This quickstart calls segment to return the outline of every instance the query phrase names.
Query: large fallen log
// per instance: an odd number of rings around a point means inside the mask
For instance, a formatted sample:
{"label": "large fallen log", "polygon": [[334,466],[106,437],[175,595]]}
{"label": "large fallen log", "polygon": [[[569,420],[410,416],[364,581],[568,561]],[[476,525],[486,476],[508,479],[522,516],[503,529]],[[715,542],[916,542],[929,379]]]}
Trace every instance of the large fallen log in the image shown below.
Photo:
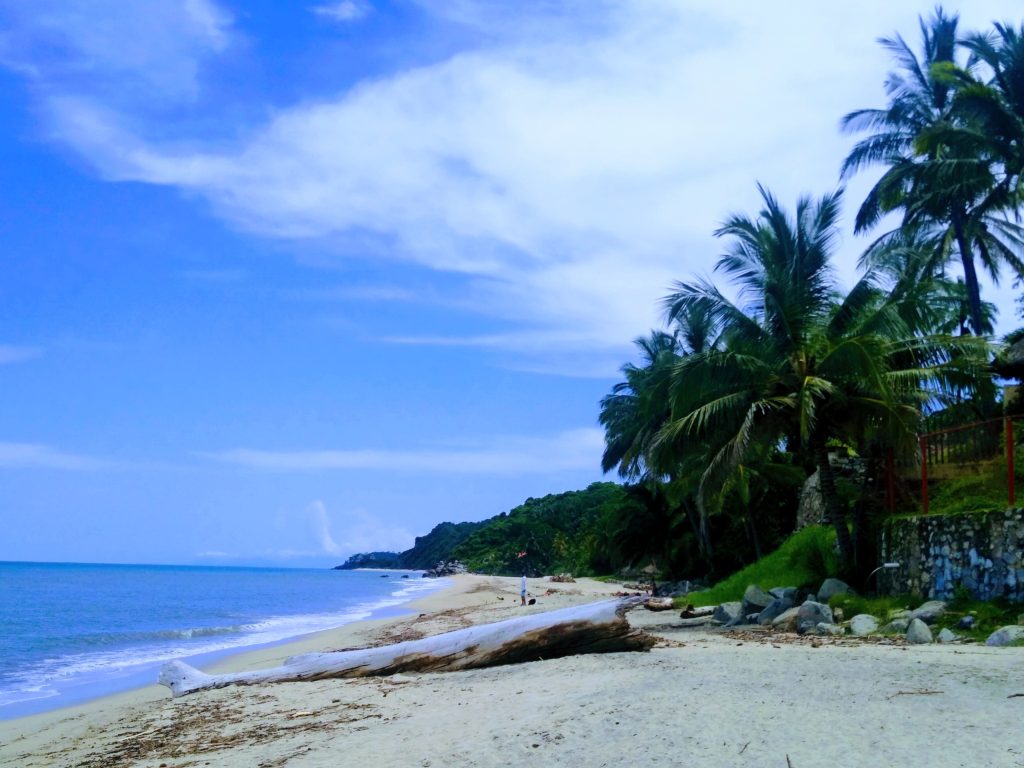
{"label": "large fallen log", "polygon": [[413,641],[366,649],[308,654],[287,658],[281,667],[221,675],[208,675],[178,660],[165,664],[159,675],[159,683],[170,688],[173,698],[200,690],[227,686],[351,677],[378,676],[406,672],[455,671],[579,654],[647,650],[656,642],[653,637],[630,626],[623,614],[640,601],[628,599],[605,601],[518,617],[495,623],[475,626]]}

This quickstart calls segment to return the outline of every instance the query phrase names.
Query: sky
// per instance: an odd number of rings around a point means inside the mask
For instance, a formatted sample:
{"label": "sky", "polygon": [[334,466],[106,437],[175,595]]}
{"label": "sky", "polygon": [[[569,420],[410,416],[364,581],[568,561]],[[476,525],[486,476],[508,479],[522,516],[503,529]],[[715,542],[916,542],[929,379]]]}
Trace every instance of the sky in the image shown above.
{"label": "sky", "polygon": [[[886,103],[883,84],[891,63],[876,38],[898,32],[917,44],[917,19],[932,2],[868,0],[859,3],[553,0],[332,0],[282,3],[269,0],[0,0],[0,560],[311,566],[333,566],[355,552],[405,549],[440,521],[484,520],[534,497],[581,488],[602,478],[598,403],[634,355],[632,340],[663,324],[658,303],[674,281],[709,274],[723,247],[711,234],[730,213],[757,213],[760,181],[791,209],[800,194],[820,195],[837,188],[839,166],[855,140],[837,129],[842,114]],[[867,173],[849,182],[837,271],[851,285],[866,239],[852,235],[852,215],[873,179]],[[960,8],[963,26],[975,29],[1024,16],[1017,0],[988,0]],[[999,332],[1017,327],[1011,280],[982,291],[1000,309]]]}

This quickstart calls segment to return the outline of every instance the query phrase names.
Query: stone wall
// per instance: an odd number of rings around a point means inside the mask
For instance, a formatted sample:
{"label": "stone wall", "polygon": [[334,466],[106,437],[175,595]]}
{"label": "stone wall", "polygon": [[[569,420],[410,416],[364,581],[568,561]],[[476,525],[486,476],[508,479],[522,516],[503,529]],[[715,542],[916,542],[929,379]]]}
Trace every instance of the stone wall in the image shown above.
{"label": "stone wall", "polygon": [[1016,508],[996,512],[902,518],[887,521],[883,529],[881,551],[883,562],[900,562],[900,568],[877,573],[879,590],[891,594],[909,593],[932,599],[947,599],[953,596],[954,590],[961,585],[982,601],[1002,596],[1016,602],[1024,601],[1024,509]]}

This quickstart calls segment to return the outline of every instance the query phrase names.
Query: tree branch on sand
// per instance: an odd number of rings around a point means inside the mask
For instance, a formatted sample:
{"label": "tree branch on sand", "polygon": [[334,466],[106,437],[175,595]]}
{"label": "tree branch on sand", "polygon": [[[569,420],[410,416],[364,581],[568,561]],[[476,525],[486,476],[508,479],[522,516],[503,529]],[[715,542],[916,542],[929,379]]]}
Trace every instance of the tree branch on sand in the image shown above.
{"label": "tree branch on sand", "polygon": [[174,697],[200,690],[240,685],[386,675],[404,672],[455,671],[581,654],[649,650],[656,641],[653,637],[629,625],[624,613],[639,603],[637,599],[605,601],[513,618],[499,622],[471,627],[422,639],[373,648],[309,654],[287,658],[281,667],[220,675],[209,675],[179,661],[168,662],[160,671],[159,683],[168,687]]}

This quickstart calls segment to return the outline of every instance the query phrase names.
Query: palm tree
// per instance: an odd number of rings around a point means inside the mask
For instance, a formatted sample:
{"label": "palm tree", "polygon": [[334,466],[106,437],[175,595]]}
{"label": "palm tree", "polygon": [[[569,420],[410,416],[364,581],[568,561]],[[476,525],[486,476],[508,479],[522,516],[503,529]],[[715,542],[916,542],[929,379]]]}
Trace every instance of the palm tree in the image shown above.
{"label": "palm tree", "polygon": [[984,334],[985,326],[976,261],[998,282],[1001,263],[1007,263],[1020,274],[1024,274],[1024,264],[1018,255],[1024,243],[1024,231],[1005,216],[1016,207],[990,139],[956,95],[965,83],[975,82],[967,68],[956,60],[958,18],[938,8],[928,22],[921,18],[922,52],[920,59],[899,35],[879,41],[895,56],[897,67],[885,83],[890,102],[886,109],[857,110],[843,118],[842,127],[848,131],[872,133],[856,144],[841,169],[844,178],[867,166],[881,164],[888,167],[862,204],[856,216],[855,231],[859,233],[875,227],[887,213],[903,211],[901,230],[882,236],[881,240],[911,232],[914,239],[927,242],[936,269],[942,269],[957,256],[963,272],[973,333]]}
{"label": "palm tree", "polygon": [[923,402],[936,393],[925,384],[939,380],[941,369],[931,364],[948,365],[954,339],[916,337],[900,315],[899,297],[883,292],[877,274],[869,271],[845,297],[840,294],[830,262],[835,245],[842,192],[831,193],[817,201],[801,198],[791,218],[767,190],[759,186],[764,205],[756,218],[734,215],[715,234],[731,242],[715,268],[733,280],[740,300],[735,304],[707,279],[680,283],[664,303],[682,309],[698,305],[708,310],[721,330],[722,346],[677,359],[672,370],[672,418],[659,431],[656,442],[663,446],[679,446],[695,439],[704,441],[712,448],[701,481],[703,488],[718,487],[758,446],[786,444],[803,455],[819,470],[823,499],[835,529],[844,565],[852,565],[854,546],[828,454],[831,440],[855,446],[879,429],[893,436],[912,434]]}

